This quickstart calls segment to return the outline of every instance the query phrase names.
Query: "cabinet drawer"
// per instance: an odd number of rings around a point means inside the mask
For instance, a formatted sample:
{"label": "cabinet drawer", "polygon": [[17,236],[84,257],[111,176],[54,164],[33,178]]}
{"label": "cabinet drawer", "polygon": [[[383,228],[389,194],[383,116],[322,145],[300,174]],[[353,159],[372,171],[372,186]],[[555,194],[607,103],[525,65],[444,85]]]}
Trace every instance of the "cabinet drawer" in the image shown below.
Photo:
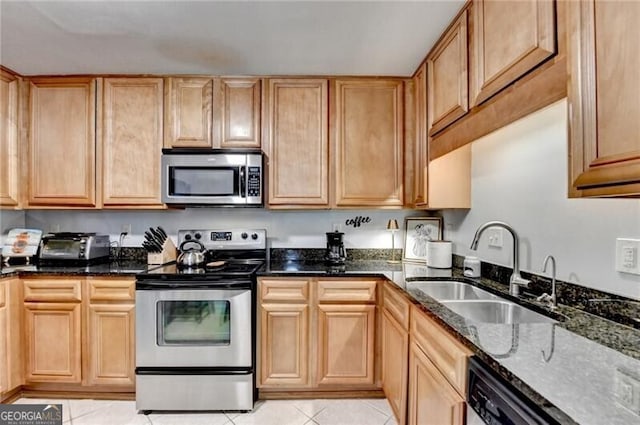
{"label": "cabinet drawer", "polygon": [[307,302],[309,293],[309,281],[305,279],[284,279],[280,280],[260,279],[260,300],[263,301],[298,302]]}
{"label": "cabinet drawer", "polygon": [[472,352],[464,346],[439,325],[429,318],[415,306],[411,307],[411,325],[410,334],[412,339],[424,352],[456,390],[461,394],[465,394],[466,389],[467,369],[467,364],[468,358]]}
{"label": "cabinet drawer", "polygon": [[409,312],[410,304],[408,300],[395,290],[390,287],[391,283],[385,283],[383,290],[383,306],[402,326],[404,330],[408,330],[409,326]]}
{"label": "cabinet drawer", "polygon": [[60,279],[39,279],[37,280],[24,280],[24,301],[35,302],[50,302],[54,301],[69,302],[81,302],[81,288],[82,280]]}
{"label": "cabinet drawer", "polygon": [[89,302],[112,301],[127,301],[132,302],[135,298],[135,280],[119,280],[97,279],[92,279],[88,281]]}
{"label": "cabinet drawer", "polygon": [[376,288],[377,280],[319,280],[317,284],[317,293],[319,302],[374,302],[376,299]]}

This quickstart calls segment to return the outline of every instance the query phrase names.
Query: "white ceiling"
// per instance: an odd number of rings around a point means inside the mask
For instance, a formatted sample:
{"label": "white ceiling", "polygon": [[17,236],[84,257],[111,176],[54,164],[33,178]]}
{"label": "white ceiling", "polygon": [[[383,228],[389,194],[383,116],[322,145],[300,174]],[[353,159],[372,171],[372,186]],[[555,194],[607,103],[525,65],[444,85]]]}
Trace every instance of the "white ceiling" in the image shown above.
{"label": "white ceiling", "polygon": [[381,1],[123,1],[0,1],[0,64],[24,75],[51,74],[201,74],[224,75],[386,75],[410,76],[463,4],[465,0]]}

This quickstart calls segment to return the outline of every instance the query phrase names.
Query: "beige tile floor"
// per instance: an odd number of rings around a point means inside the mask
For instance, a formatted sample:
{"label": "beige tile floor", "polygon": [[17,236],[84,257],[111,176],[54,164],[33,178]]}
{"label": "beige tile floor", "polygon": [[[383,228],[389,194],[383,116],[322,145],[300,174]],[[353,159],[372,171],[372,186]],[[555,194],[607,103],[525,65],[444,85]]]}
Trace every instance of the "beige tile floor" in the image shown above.
{"label": "beige tile floor", "polygon": [[258,401],[251,413],[226,412],[214,413],[152,413],[146,416],[137,412],[134,401],[125,401],[58,399],[34,399],[22,398],[15,402],[25,404],[63,404],[63,423],[73,425],[251,425],[397,425],[387,399],[346,399],[278,400]]}

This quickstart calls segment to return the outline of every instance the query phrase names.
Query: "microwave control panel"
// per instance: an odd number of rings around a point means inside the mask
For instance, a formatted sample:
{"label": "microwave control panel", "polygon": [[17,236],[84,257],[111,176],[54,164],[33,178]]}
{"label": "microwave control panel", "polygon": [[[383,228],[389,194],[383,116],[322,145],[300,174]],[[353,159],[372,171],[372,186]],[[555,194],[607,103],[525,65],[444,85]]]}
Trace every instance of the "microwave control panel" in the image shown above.
{"label": "microwave control panel", "polygon": [[247,195],[253,197],[257,197],[261,196],[261,167],[253,166],[248,166],[247,185]]}

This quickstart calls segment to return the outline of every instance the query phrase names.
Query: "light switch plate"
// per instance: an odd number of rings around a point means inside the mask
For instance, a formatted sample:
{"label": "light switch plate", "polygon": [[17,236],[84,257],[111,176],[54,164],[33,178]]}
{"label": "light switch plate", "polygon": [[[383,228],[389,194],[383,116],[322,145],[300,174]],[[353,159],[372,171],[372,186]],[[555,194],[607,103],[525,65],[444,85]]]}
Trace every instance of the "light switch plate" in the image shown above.
{"label": "light switch plate", "polygon": [[627,273],[640,275],[640,263],[639,259],[640,247],[640,240],[636,239],[616,238],[616,271]]}
{"label": "light switch plate", "polygon": [[503,228],[492,228],[487,230],[488,238],[488,246],[496,248],[503,248]]}

